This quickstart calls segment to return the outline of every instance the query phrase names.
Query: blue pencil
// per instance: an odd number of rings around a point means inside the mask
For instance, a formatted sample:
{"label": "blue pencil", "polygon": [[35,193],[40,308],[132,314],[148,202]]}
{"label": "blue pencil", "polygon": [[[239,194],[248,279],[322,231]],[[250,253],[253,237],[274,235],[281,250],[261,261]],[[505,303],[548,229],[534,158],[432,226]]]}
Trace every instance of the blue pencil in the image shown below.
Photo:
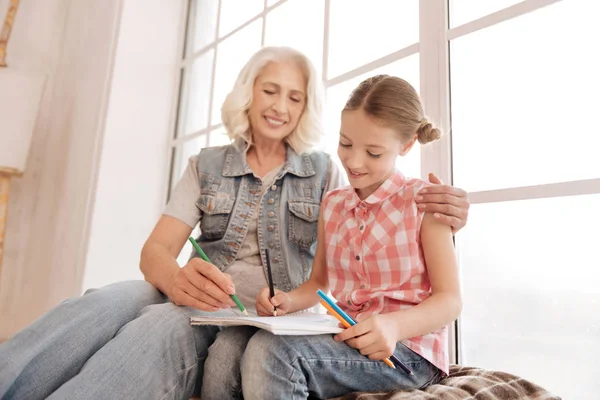
{"label": "blue pencil", "polygon": [[[334,310],[352,326],[353,326],[357,323],[346,313],[330,298],[321,290],[319,288],[316,293]],[[404,372],[412,376],[414,374],[402,361],[392,354],[390,358],[394,364],[404,370]]]}

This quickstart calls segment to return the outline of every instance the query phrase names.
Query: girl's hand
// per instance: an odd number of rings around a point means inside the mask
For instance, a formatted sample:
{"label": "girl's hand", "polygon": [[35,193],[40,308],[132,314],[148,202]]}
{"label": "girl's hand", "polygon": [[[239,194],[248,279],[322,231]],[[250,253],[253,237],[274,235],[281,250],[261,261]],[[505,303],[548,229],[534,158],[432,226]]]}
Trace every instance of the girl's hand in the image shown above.
{"label": "girl's hand", "polygon": [[466,191],[462,189],[447,185],[443,185],[440,179],[430,172],[429,177],[429,181],[435,185],[428,186],[420,191],[415,199],[420,209],[433,214],[436,219],[443,223],[452,227],[452,233],[454,234],[466,225],[470,205]]}
{"label": "girl's hand", "polygon": [[187,306],[205,311],[217,311],[220,309],[229,308],[236,305],[229,295],[235,293],[235,287],[229,275],[222,272],[215,266],[198,258],[193,258],[183,267],[178,269],[172,278],[168,287],[167,295],[172,302],[179,306]]}
{"label": "girl's hand", "polygon": [[[278,289],[274,289],[275,296],[271,298],[269,288],[265,287],[257,294],[256,303],[257,314],[260,316],[282,316],[288,313],[291,308],[291,300],[288,294]],[[278,308],[274,314],[274,307]]]}
{"label": "girl's hand", "polygon": [[367,356],[372,360],[381,360],[392,355],[395,349],[398,340],[397,321],[391,321],[389,316],[385,314],[372,315],[354,325],[333,337],[337,341],[344,341],[350,346],[357,349],[363,355]]}

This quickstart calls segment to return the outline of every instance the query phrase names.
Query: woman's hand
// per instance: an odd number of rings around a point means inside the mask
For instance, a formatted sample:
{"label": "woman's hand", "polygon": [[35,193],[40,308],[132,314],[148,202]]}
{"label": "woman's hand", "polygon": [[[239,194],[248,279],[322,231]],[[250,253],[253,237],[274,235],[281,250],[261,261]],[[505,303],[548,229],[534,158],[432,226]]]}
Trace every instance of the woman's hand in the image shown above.
{"label": "woman's hand", "polygon": [[[291,300],[288,294],[278,289],[274,289],[275,294],[271,299],[269,287],[265,287],[257,294],[256,303],[257,314],[260,316],[282,316],[287,314],[291,308]],[[276,313],[274,313],[274,307],[277,307]]]}
{"label": "woman's hand", "polygon": [[420,209],[433,214],[435,218],[447,225],[451,225],[453,234],[457,232],[466,225],[467,221],[470,204],[465,190],[447,185],[443,185],[440,179],[431,172],[429,175],[429,182],[435,185],[424,188],[420,191],[415,199]]}
{"label": "woman's hand", "polygon": [[397,323],[390,320],[389,315],[383,314],[372,315],[363,320],[359,320],[356,324],[333,337],[337,341],[344,341],[350,346],[358,350],[363,355],[372,360],[381,360],[392,355],[395,349],[398,340]]}
{"label": "woman's hand", "polygon": [[186,306],[205,311],[217,311],[224,308],[229,308],[236,305],[229,295],[235,293],[235,287],[229,275],[222,272],[215,266],[198,258],[193,258],[183,267],[177,270],[171,280],[167,291],[167,295],[174,304],[181,306]]}

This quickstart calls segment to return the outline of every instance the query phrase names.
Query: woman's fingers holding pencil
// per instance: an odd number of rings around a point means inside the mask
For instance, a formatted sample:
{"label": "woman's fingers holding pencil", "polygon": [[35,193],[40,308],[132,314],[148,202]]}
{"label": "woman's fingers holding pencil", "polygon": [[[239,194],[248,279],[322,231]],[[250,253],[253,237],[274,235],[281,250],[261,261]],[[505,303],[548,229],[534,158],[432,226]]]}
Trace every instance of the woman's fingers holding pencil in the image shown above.
{"label": "woman's fingers holding pencil", "polygon": [[196,258],[189,261],[193,266],[196,273],[189,275],[191,283],[201,292],[202,296],[199,300],[211,298],[226,306],[233,307],[236,305],[229,295],[235,294],[235,287],[229,275],[222,272],[215,266],[202,260]]}
{"label": "woman's fingers holding pencil", "polygon": [[236,292],[229,275],[223,273],[216,267],[197,258],[193,258],[183,267],[178,270],[172,281],[169,297],[175,304],[188,306],[205,311],[216,311],[223,308],[228,308],[236,305],[228,294]]}
{"label": "woman's fingers holding pencil", "polygon": [[219,308],[209,304],[200,301],[194,297],[190,295],[182,289],[178,287],[171,289],[170,299],[175,305],[182,306],[186,306],[205,311],[215,311],[219,310]]}
{"label": "woman's fingers holding pencil", "polygon": [[218,311],[222,306],[215,300],[211,298],[203,298],[202,294],[190,281],[189,274],[191,273],[185,267],[178,270],[172,280],[168,295],[169,299],[175,304],[179,306],[187,306],[205,311]]}
{"label": "woman's fingers holding pencil", "polygon": [[[197,272],[212,284],[218,287],[222,293],[219,293],[223,299],[227,299],[229,295],[235,294],[235,287],[229,274],[224,273],[214,265],[198,258],[194,258],[187,264],[191,264]],[[210,285],[210,289],[214,288]],[[202,291],[203,287],[199,287]]]}

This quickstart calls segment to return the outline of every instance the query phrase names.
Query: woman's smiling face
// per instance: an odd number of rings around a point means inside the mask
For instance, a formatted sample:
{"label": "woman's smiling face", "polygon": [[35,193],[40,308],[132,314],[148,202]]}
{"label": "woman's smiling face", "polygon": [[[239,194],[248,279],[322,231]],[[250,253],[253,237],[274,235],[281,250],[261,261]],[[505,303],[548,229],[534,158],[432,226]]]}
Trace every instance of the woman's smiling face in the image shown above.
{"label": "woman's smiling face", "polygon": [[282,140],[294,131],[298,124],[304,110],[306,102],[306,88],[307,84],[305,76],[300,68],[288,62],[268,62],[254,82],[252,103],[248,111],[253,140],[261,139]]}

